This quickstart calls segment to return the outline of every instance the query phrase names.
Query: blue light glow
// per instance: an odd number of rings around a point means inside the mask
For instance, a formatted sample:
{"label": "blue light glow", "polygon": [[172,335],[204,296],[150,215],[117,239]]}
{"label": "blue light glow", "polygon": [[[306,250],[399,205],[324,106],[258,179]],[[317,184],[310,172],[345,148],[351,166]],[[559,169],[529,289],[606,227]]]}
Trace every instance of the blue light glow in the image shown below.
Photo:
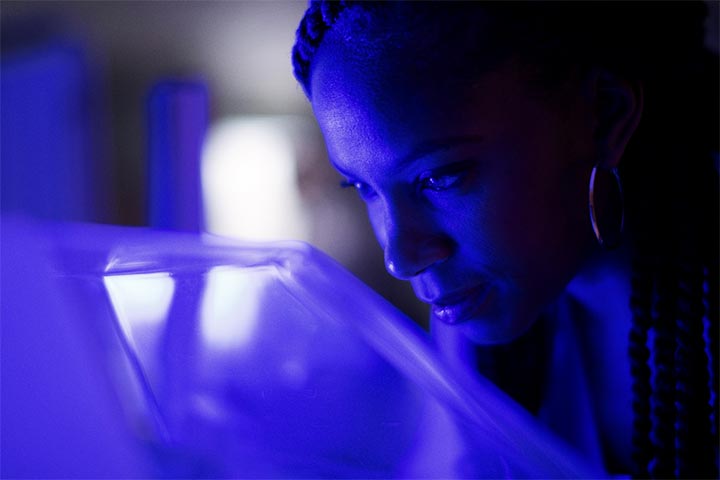
{"label": "blue light glow", "polygon": [[121,477],[326,477],[330,478],[407,477],[597,476],[571,450],[551,436],[526,412],[485,380],[465,378],[446,365],[421,329],[328,257],[304,243],[247,245],[216,237],[102,226],[72,225],[26,227],[4,221],[2,249],[3,277],[2,320],[3,476],[62,477],[96,477],[106,471]]}

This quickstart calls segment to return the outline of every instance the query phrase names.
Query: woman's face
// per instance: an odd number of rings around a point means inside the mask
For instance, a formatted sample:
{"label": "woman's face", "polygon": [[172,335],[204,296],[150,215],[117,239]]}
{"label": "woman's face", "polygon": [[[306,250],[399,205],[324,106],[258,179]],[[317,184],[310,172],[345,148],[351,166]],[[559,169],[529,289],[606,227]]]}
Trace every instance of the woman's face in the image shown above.
{"label": "woman's face", "polygon": [[594,162],[592,112],[579,87],[568,85],[551,100],[538,97],[519,68],[508,61],[470,85],[438,75],[418,74],[417,63],[401,51],[382,51],[370,57],[326,38],[313,60],[312,105],[325,137],[331,161],[366,202],[368,214],[378,240],[384,250],[386,266],[392,275],[410,281],[418,298],[431,305],[432,320],[452,324],[477,343],[504,343],[520,335],[561,291],[578,270],[594,241],[588,218],[587,184]]}

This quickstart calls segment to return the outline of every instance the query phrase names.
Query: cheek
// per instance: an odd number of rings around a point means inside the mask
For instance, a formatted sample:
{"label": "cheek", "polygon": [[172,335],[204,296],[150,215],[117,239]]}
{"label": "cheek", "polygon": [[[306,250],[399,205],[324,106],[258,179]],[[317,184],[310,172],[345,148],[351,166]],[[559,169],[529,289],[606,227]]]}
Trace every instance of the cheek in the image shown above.
{"label": "cheek", "polygon": [[511,244],[522,264],[518,266],[522,271],[529,290],[537,290],[540,296],[553,296],[558,294],[578,271],[583,260],[585,248],[585,216],[580,214],[586,212],[587,208],[579,197],[571,192],[559,190],[554,192],[548,192],[541,198],[537,198],[531,215],[525,219],[523,233],[513,232],[513,236],[521,241]]}
{"label": "cheek", "polygon": [[587,244],[587,194],[584,189],[584,168],[574,155],[560,148],[562,144],[546,144],[534,143],[525,148],[513,147],[507,151],[505,158],[510,159],[499,168],[493,185],[488,188],[488,206],[484,216],[484,242],[490,245],[485,247],[492,255],[494,266],[507,280],[511,288],[526,302],[542,304],[551,301],[563,288],[580,267]]}

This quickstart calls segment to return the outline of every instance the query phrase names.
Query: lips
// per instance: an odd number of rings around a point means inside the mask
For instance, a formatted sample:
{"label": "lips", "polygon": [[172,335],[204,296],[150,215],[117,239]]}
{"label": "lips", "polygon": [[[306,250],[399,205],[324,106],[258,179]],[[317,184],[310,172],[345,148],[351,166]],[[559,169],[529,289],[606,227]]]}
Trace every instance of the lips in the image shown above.
{"label": "lips", "polygon": [[427,303],[431,303],[431,310],[434,317],[447,324],[456,324],[461,323],[479,315],[486,309],[490,289],[488,285],[484,285],[464,290],[454,292],[435,298]]}

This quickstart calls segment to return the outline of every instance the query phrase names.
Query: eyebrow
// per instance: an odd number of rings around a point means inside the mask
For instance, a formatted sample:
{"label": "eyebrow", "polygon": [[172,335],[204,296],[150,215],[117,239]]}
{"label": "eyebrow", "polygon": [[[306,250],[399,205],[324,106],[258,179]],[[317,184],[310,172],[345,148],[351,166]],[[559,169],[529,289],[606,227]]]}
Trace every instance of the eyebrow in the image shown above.
{"label": "eyebrow", "polygon": [[438,139],[429,140],[420,144],[407,155],[399,161],[399,165],[403,166],[429,155],[440,151],[447,150],[463,145],[482,143],[483,137],[475,135],[466,135],[464,136],[455,136]]}
{"label": "eyebrow", "polygon": [[[465,135],[461,136],[454,136],[431,140],[423,142],[414,148],[411,152],[400,159],[397,166],[403,167],[421,158],[437,152],[447,150],[468,144],[476,144],[480,143],[485,139],[481,136],[475,135]],[[339,168],[335,161],[331,157],[330,161],[334,168],[344,175],[349,176],[343,169]]]}

